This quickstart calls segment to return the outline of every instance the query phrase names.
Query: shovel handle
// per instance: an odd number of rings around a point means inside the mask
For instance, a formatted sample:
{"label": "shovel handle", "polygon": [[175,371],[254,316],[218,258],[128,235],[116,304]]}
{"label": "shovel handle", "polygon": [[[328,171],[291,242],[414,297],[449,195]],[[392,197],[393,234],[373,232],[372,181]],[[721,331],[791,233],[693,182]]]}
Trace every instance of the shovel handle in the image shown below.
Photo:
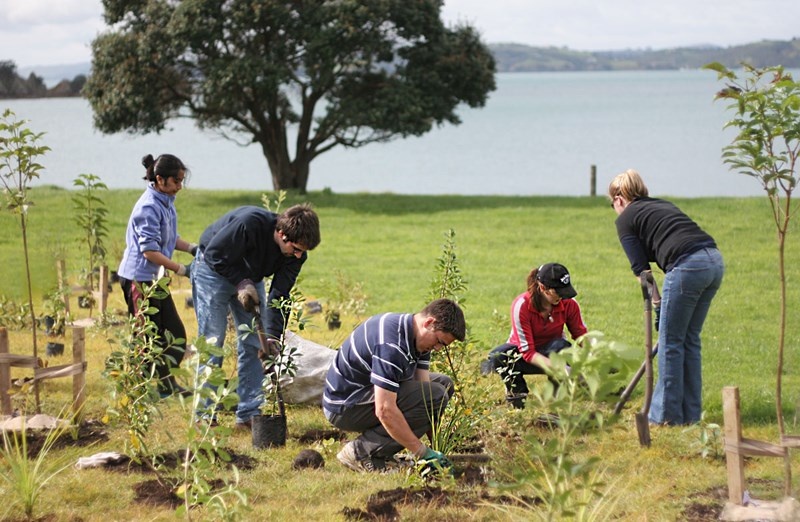
{"label": "shovel handle", "polygon": [[[258,338],[261,351],[265,353],[270,353],[266,337],[261,319],[260,309],[256,308],[254,312],[256,333]],[[275,382],[279,413],[281,416],[285,416],[285,405],[281,389],[280,388],[280,377],[278,373],[277,363],[272,365],[273,378]]]}
{"label": "shovel handle", "polygon": [[649,413],[653,392],[653,382],[652,349],[653,345],[652,334],[653,327],[652,320],[652,298],[656,285],[651,270],[641,272],[640,278],[644,300],[645,353],[645,367],[646,385],[644,401],[641,412],[641,416],[646,417]]}
{"label": "shovel handle", "polygon": [[642,272],[639,276],[645,309],[646,312],[652,306],[652,302],[656,295],[658,295],[658,289],[651,271],[647,270]]}
{"label": "shovel handle", "polygon": [[[632,393],[645,373],[647,364],[644,360],[641,365],[629,383],[620,395],[620,397],[614,408],[614,414],[618,415],[629,399]],[[655,357],[658,351],[658,345],[656,344],[651,352],[651,357]]]}

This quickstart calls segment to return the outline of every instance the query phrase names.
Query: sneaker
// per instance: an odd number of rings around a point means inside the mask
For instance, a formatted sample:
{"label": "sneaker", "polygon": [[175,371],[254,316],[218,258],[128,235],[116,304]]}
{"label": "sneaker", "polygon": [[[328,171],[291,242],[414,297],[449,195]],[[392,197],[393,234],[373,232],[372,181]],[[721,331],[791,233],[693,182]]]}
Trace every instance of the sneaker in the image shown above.
{"label": "sneaker", "polygon": [[525,400],[527,396],[527,393],[518,393],[516,394],[507,394],[506,400],[511,407],[515,409],[525,409]]}
{"label": "sneaker", "polygon": [[234,431],[241,432],[248,431],[252,431],[252,418],[245,421],[236,421],[234,425]]}
{"label": "sneaker", "polygon": [[386,470],[386,463],[383,459],[369,457],[359,458],[356,454],[354,441],[349,441],[337,455],[337,459],[345,466],[354,471],[361,472],[382,472]]}
{"label": "sneaker", "polygon": [[559,426],[560,419],[558,415],[553,413],[545,413],[538,416],[533,422],[534,425],[541,428],[553,429]]}
{"label": "sneaker", "polygon": [[481,375],[486,376],[487,376],[494,372],[492,361],[487,359],[487,360],[482,361],[480,365],[480,371]]}
{"label": "sneaker", "polygon": [[203,429],[207,427],[215,428],[219,425],[216,418],[205,416],[201,416],[203,417],[196,418],[195,423],[199,429]]}

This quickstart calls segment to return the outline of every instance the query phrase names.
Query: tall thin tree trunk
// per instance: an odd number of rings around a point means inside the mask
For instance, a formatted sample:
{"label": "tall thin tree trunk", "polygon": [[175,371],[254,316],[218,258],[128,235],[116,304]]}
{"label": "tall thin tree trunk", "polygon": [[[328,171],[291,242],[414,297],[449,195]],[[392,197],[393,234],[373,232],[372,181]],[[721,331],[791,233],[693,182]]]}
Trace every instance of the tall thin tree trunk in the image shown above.
{"label": "tall thin tree trunk", "polygon": [[[33,304],[30,265],[27,242],[26,218],[23,213],[21,216],[22,222],[22,236],[27,280],[28,300],[32,329],[33,351],[33,357],[38,360],[37,333],[36,317]],[[36,414],[41,413],[39,387],[38,381],[34,378],[33,384],[35,399]]]}
{"label": "tall thin tree trunk", "polygon": [[785,430],[782,407],[782,377],[784,362],[785,330],[786,326],[786,308],[787,304],[786,299],[785,262],[785,234],[782,229],[779,233],[779,279],[781,299],[780,302],[780,307],[778,360],[776,380],[776,411],[780,437],[785,436]]}
{"label": "tall thin tree trunk", "polygon": [[[786,292],[785,267],[785,247],[786,229],[788,226],[788,218],[784,228],[779,233],[779,265],[781,296],[779,347],[776,387],[776,403],[779,432],[782,443],[785,435],[785,429],[782,408],[782,377],[784,361],[786,318],[787,297]],[[784,465],[784,493],[787,497],[791,495],[792,475],[791,460],[788,448],[785,448]]]}

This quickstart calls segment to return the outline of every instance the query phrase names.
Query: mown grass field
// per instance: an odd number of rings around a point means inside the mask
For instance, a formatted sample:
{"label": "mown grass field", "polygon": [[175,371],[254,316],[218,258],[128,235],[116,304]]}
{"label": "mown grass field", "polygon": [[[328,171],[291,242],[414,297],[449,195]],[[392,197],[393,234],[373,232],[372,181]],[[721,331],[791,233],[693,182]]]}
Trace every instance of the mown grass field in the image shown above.
{"label": "mown grass field", "polygon": [[[496,377],[478,377],[478,362],[485,352],[505,340],[509,303],[524,288],[526,275],[533,266],[554,260],[569,267],[588,328],[604,333],[607,339],[637,347],[643,345],[641,292],[615,236],[614,215],[605,198],[420,196],[381,194],[333,194],[329,192],[290,197],[284,206],[301,201],[311,201],[321,217],[322,243],[310,256],[298,284],[307,298],[324,302],[337,272],[353,283],[360,283],[367,298],[367,315],[387,311],[415,311],[425,305],[447,230],[454,229],[459,265],[468,283],[464,310],[475,344],[469,356],[474,359],[471,393],[496,396],[496,408],[486,414],[483,439],[494,460],[488,486],[454,486],[463,497],[497,491],[492,484],[507,481],[526,453],[525,439],[540,437],[531,421],[540,411],[508,412],[502,401],[502,386]],[[774,402],[778,331],[779,291],[776,235],[766,198],[704,198],[673,200],[716,238],[726,262],[726,276],[704,329],[704,405],[707,421],[722,424],[721,387],[739,386],[745,437],[775,441],[777,434]],[[688,505],[723,502],[709,493],[726,487],[725,459],[702,459],[695,444],[696,430],[653,428],[651,449],[640,448],[630,407],[620,422],[611,432],[583,436],[578,450],[582,457],[600,456],[616,499],[612,514],[622,520],[683,520]],[[253,520],[344,520],[344,507],[363,507],[370,493],[408,485],[404,476],[362,476],[346,470],[334,459],[337,448],[327,450],[324,470],[292,472],[291,460],[303,446],[295,438],[309,428],[328,429],[319,408],[295,405],[289,409],[289,443],[285,449],[253,451],[245,435],[233,435],[233,449],[258,459],[256,468],[242,473],[242,484],[250,499]],[[170,510],[133,504],[131,486],[144,477],[104,471],[67,469],[46,491],[37,512],[54,514],[60,520],[161,520],[175,517]],[[32,191],[29,240],[36,306],[41,310],[41,295],[56,285],[55,256],[65,256],[73,277],[84,263],[86,249],[73,217],[71,191],[43,186]],[[797,322],[800,245],[794,228],[787,244],[788,321],[783,401],[790,431],[795,431],[795,409],[800,397],[800,326]],[[208,224],[234,206],[261,204],[261,193],[192,190],[191,185],[178,195],[179,229],[182,237],[195,241]],[[21,303],[25,295],[20,228],[9,213],[0,213],[0,294]],[[403,506],[399,513],[407,520],[488,520],[525,519],[524,513],[508,513],[484,500],[469,506]],[[113,331],[90,329],[87,334],[89,360],[87,417],[100,419],[107,405],[110,390],[100,375]],[[107,245],[111,269],[118,263],[128,216],[140,190],[116,190],[100,193],[109,209]],[[780,496],[781,463],[759,458],[749,460],[747,474],[756,497]],[[153,433],[156,448],[174,449],[188,420],[174,401],[168,401]],[[341,330],[329,331],[317,315],[303,336],[335,348],[360,318],[347,316]],[[41,392],[45,411],[56,415],[68,399],[72,384],[67,381],[48,381]],[[121,450],[122,430],[109,426],[110,439],[99,447],[65,449],[58,453],[69,460],[103,450]],[[191,340],[197,333],[193,310],[181,305],[189,290],[188,280],[176,280],[172,287]],[[30,353],[30,332],[9,332],[14,353]],[[124,309],[118,288],[114,288],[110,310]],[[638,409],[642,396],[637,392],[631,404]]]}

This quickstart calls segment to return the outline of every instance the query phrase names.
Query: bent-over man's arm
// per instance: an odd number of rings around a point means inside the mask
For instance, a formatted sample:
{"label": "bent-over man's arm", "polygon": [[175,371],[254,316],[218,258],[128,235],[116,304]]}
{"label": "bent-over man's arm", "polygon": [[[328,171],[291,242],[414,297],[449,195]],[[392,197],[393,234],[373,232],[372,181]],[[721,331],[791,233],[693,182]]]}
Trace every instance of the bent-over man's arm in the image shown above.
{"label": "bent-over man's arm", "polygon": [[417,455],[425,446],[417,436],[412,431],[396,402],[397,398],[397,394],[377,386],[375,388],[375,408],[376,416],[392,438],[414,454]]}

